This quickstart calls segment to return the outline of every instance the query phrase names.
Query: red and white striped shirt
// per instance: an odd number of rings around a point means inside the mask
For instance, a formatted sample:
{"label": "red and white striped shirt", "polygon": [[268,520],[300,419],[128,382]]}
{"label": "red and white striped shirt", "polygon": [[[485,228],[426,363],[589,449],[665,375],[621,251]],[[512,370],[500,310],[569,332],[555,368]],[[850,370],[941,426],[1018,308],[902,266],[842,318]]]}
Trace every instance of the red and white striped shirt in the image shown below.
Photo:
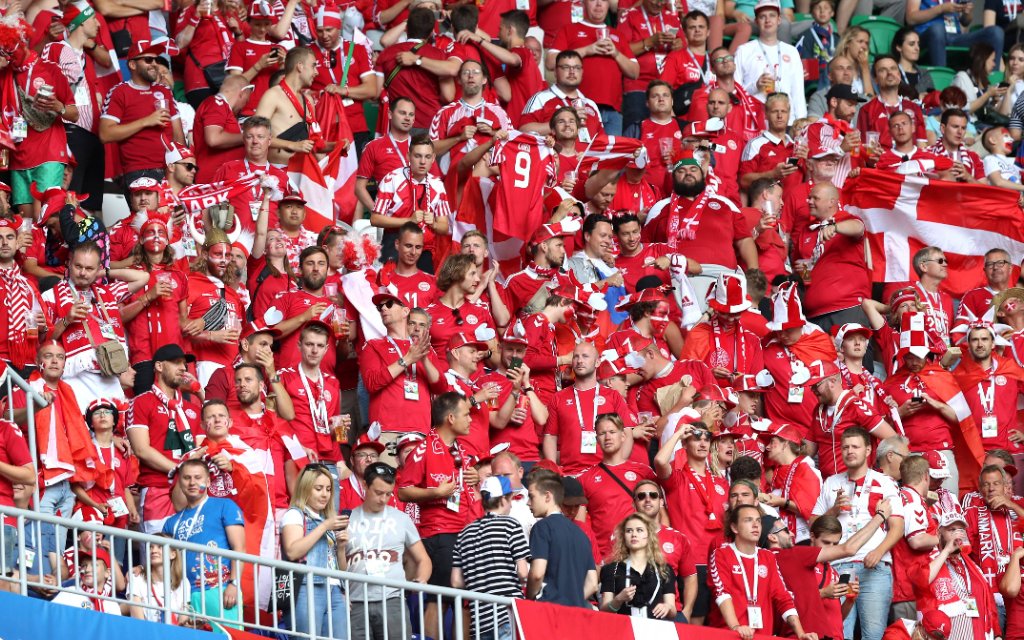
{"label": "red and white striped shirt", "polygon": [[[429,136],[433,141],[460,136],[466,127],[475,126],[482,121],[487,121],[493,130],[511,130],[511,123],[504,109],[498,105],[481,100],[478,104],[472,105],[461,99],[443,106],[434,116],[429,129]],[[491,138],[478,132],[473,139],[459,142],[438,160],[442,174],[447,175],[450,169],[467,153]]]}
{"label": "red and white striped shirt", "polygon": [[[373,213],[389,217],[402,218],[412,218],[415,211],[420,210],[431,212],[435,218],[450,217],[451,212],[444,185],[441,180],[428,174],[424,180],[418,181],[411,178],[409,168],[403,167],[390,172],[380,183]],[[434,245],[434,231],[426,226],[424,240],[424,250],[432,250]]]}

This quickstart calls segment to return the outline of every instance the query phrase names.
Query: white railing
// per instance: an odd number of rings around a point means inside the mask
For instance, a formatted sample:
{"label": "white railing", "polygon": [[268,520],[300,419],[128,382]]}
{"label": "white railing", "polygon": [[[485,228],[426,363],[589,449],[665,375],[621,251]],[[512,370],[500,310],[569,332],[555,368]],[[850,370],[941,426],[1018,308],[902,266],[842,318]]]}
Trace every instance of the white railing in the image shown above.
{"label": "white railing", "polygon": [[[306,611],[295,611],[299,585],[307,584],[317,577],[337,581],[344,591],[346,613],[351,615],[352,607],[347,595],[357,583],[367,587],[382,587],[397,590],[388,601],[389,608],[397,602],[403,612],[401,623],[401,639],[412,636],[411,616],[418,617],[421,636],[425,636],[422,626],[426,604],[435,604],[441,612],[445,604],[453,604],[451,632],[444,633],[444,616],[439,614],[441,632],[436,640],[466,640],[461,613],[466,608],[474,619],[492,628],[482,636],[476,630],[469,635],[476,640],[493,637],[500,614],[513,616],[511,599],[484,594],[346,572],[334,571],[216,548],[18,509],[0,506],[0,514],[17,523],[14,527],[0,527],[0,566],[9,566],[7,555],[8,536],[17,535],[14,551],[20,568],[9,576],[0,576],[0,582],[16,585],[15,591],[27,597],[30,589],[63,592],[114,602],[126,613],[132,606],[159,612],[163,622],[183,624],[205,621],[211,625],[237,626],[252,631],[277,633],[289,638],[342,638],[350,640],[370,640],[370,609],[383,602],[368,598],[365,587],[361,598],[366,635],[353,638],[351,618],[346,614],[345,629],[334,629],[331,618],[327,617],[327,627],[316,634],[316,617],[322,613],[316,609],[313,598],[307,598]],[[128,560],[123,571],[129,584],[133,576],[142,576],[147,593],[155,593],[157,584],[165,595],[160,606],[132,601],[132,595],[117,593],[101,596],[84,592],[78,581],[79,573],[65,585],[60,584],[58,568],[57,584],[46,581],[41,560],[36,569],[25,565],[25,559],[37,555],[40,524],[56,525],[71,532],[75,567],[80,566],[79,532],[101,533],[111,549],[116,548],[115,538],[127,539]],[[201,607],[175,606],[168,594],[172,593],[170,571],[164,570],[159,583],[152,582],[152,561],[148,548],[153,545],[161,547],[164,566],[169,566],[170,550],[175,549],[181,558],[186,582],[189,557],[215,558],[227,564],[237,562],[252,568],[250,581],[239,585],[238,608],[242,609],[242,601],[255,602],[269,595],[270,622],[259,617],[254,610],[242,611],[241,620],[225,617],[218,611],[205,610],[207,590],[222,589],[219,572],[216,586],[191,587],[201,593]],[[290,577],[294,586],[284,603],[294,614],[285,617],[273,593],[275,571],[278,576]],[[381,611],[383,638],[394,638],[392,629],[389,633],[387,611]],[[90,546],[81,555],[93,555],[98,547],[106,545],[93,534]],[[307,632],[298,630],[299,616],[305,617]],[[330,590],[326,590],[328,612],[333,604]]]}

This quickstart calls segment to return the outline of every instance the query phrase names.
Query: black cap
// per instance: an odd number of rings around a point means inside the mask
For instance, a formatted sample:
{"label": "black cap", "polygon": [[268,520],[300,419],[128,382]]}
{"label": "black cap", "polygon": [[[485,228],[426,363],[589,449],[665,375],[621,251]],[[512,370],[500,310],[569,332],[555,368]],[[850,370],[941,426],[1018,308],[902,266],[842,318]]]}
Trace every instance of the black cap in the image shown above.
{"label": "black cap", "polygon": [[152,358],[153,363],[164,361],[171,361],[180,359],[184,359],[188,362],[195,362],[196,358],[193,354],[187,353],[177,344],[167,344],[157,349]]}
{"label": "black cap", "polygon": [[585,504],[588,502],[583,490],[581,483],[575,478],[568,476],[564,476],[561,480],[563,485],[564,495],[563,503],[569,505],[576,505]]}
{"label": "black cap", "polygon": [[863,103],[867,102],[867,99],[855,93],[850,84],[836,84],[831,86],[827,94],[827,101],[836,98],[850,101],[852,102]]}

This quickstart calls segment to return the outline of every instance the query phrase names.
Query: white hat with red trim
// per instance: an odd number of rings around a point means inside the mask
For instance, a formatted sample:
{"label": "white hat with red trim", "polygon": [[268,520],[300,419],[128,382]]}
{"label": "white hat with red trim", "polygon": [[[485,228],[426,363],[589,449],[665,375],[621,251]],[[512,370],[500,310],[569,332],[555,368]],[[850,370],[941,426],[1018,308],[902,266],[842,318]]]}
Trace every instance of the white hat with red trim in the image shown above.
{"label": "white hat with red trim", "polygon": [[842,325],[833,327],[834,343],[837,351],[841,351],[842,345],[846,338],[855,335],[862,335],[869,340],[874,333],[871,329],[857,323],[846,323]]}
{"label": "white hat with red trim", "polygon": [[730,314],[740,313],[750,308],[751,303],[747,296],[746,278],[734,273],[720,273],[717,280],[713,286],[713,297],[708,298],[707,305],[719,313]]}
{"label": "white hat with red trim", "polygon": [[799,297],[796,283],[784,283],[778,287],[772,297],[773,309],[773,321],[766,323],[769,331],[781,331],[793,328],[803,327],[807,322],[802,309],[802,304]]}

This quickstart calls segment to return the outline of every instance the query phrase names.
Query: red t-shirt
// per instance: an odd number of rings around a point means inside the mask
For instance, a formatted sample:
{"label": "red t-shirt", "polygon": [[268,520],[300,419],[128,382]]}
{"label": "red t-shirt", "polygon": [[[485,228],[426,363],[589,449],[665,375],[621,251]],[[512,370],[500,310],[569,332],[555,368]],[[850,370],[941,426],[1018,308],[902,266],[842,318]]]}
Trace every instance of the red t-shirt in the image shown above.
{"label": "red t-shirt", "polygon": [[[297,365],[293,368],[285,368],[277,371],[282,383],[293,401],[295,416],[291,423],[302,446],[314,450],[323,461],[336,462],[341,459],[339,444],[334,441],[330,423],[331,418],[340,414],[340,384],[333,374],[321,371],[322,377],[318,380],[309,380],[300,370],[301,365]],[[319,416],[315,421],[314,412]]]}
{"label": "red t-shirt", "polygon": [[397,288],[399,295],[406,301],[408,308],[426,307],[434,302],[438,295],[438,291],[435,287],[435,276],[418,269],[413,273],[409,275],[401,275],[396,272],[391,272],[391,282]]}
{"label": "red t-shirt", "polygon": [[[470,415],[471,422],[469,434],[458,438],[459,442],[468,453],[478,459],[488,455],[491,447],[489,438],[491,405],[488,401],[482,401],[475,406],[471,406]],[[449,368],[443,375],[436,386],[440,390],[444,392],[452,391],[458,393],[468,399],[482,389],[482,383],[478,380],[465,379]]]}
{"label": "red t-shirt", "polygon": [[[148,87],[140,87],[129,81],[116,85],[108,94],[103,106],[101,118],[109,119],[118,124],[127,124],[148,117],[156,110],[155,99],[158,95],[162,96],[173,121],[180,118],[170,89],[163,84],[155,84]],[[173,123],[169,122],[165,127],[145,127],[135,134],[117,143],[123,173],[146,169],[164,169],[164,140],[173,138]]]}
{"label": "red t-shirt", "polygon": [[[599,105],[605,105],[611,107],[617,111],[621,110],[623,73],[612,56],[593,55],[583,58],[583,75],[580,89]],[[581,22],[565,25],[556,36],[548,51],[552,53],[585,47],[597,41],[599,28],[608,30],[608,36],[621,54],[630,60],[636,60],[626,41],[615,31],[604,25],[591,24],[581,20]]]}
{"label": "red t-shirt", "polygon": [[[696,567],[690,542],[682,533],[670,527],[661,526],[658,531],[659,542],[665,561],[672,568],[676,578],[685,578],[696,574]],[[676,605],[677,611],[682,611],[682,600],[676,583]]]}
{"label": "red t-shirt", "polygon": [[609,212],[615,211],[642,212],[648,210],[663,197],[660,187],[654,185],[645,177],[636,183],[630,182],[624,173],[618,180],[615,194],[608,208]]}
{"label": "red t-shirt", "polygon": [[[549,124],[554,112],[560,108],[572,105],[586,113],[585,124],[580,130],[579,140],[581,144],[586,139],[593,140],[603,129],[598,104],[581,91],[577,91],[578,98],[571,98],[559,90],[557,86],[553,85],[533,95],[528,101],[520,117],[520,124],[535,123]],[[575,168],[577,161],[576,157],[571,157],[571,164],[566,161],[566,156],[560,156],[562,160],[561,172]],[[562,180],[564,175],[560,174],[557,179]]]}
{"label": "red t-shirt", "polygon": [[[227,60],[234,38],[222,12],[216,12],[215,14],[198,20],[193,36],[187,48],[182,51],[181,57],[184,67],[184,84],[186,93],[208,87],[202,67],[221,61]],[[198,4],[192,4],[184,9],[178,19],[174,35],[176,37],[197,18]],[[147,16],[141,16],[145,32],[140,39],[150,39]]]}
{"label": "red t-shirt", "polygon": [[713,384],[714,380],[710,368],[704,363],[698,360],[677,360],[671,363],[671,368],[664,374],[653,378],[643,383],[638,392],[637,405],[638,410],[651,412],[656,416],[661,416],[662,413],[657,401],[657,390],[673,385],[681,381],[684,376],[689,376],[691,380],[690,384],[700,391]]}
{"label": "red t-shirt", "polygon": [[[404,433],[413,431],[426,434],[431,428],[430,393],[423,367],[419,364],[408,367],[395,378],[386,368],[398,361],[400,354],[408,353],[412,343],[407,339],[395,339],[381,338],[367,341],[359,354],[358,362],[364,385],[369,393],[369,421],[380,423],[382,431]],[[406,393],[406,384],[415,381],[416,395]]]}
{"label": "red t-shirt", "polygon": [[[410,98],[415,104],[415,127],[425,129],[429,128],[433,115],[439,111],[442,106],[439,78],[417,66],[403,67],[396,75],[385,91],[388,96]],[[377,70],[386,80],[397,65],[397,55],[420,45],[420,40],[408,40],[385,48],[379,55],[377,61]],[[427,59],[446,60],[445,55],[435,46],[428,44],[418,47],[416,54]]]}
{"label": "red t-shirt", "polygon": [[[780,573],[786,585],[790,589],[806,633],[817,633],[819,637],[843,638],[843,619],[840,599],[820,597],[819,589],[837,582],[839,576],[830,564],[818,562],[821,548],[810,546],[796,546],[789,549],[773,549]],[[784,637],[796,637],[791,627],[783,621],[777,621],[775,627]]]}
{"label": "red t-shirt", "polygon": [[890,106],[883,103],[881,96],[877,96],[860,107],[857,119],[857,125],[863,140],[868,132],[878,132],[880,145],[884,148],[889,148],[893,145],[891,135],[889,131],[889,119],[894,113],[901,112],[908,114],[911,118],[914,129],[914,142],[927,142],[927,136],[924,117],[919,106],[913,101],[903,98],[894,106]]}
{"label": "red t-shirt", "polygon": [[[634,427],[632,418],[624,400],[618,392],[608,388],[598,386],[590,389],[581,390],[571,387],[562,390],[555,395],[543,433],[558,438],[559,464],[566,475],[577,475],[601,461],[601,453],[597,446],[594,425],[596,416],[603,413],[616,413],[622,418],[627,427]],[[587,443],[584,442],[583,431],[587,432]],[[592,451],[589,445],[590,441],[593,445]],[[587,444],[586,452],[583,444]]]}
{"label": "red t-shirt", "polygon": [[[765,367],[772,376],[775,382],[764,394],[765,415],[774,421],[788,422],[798,428],[805,437],[818,403],[816,397],[809,387],[803,387],[802,401],[790,402],[790,383],[793,375],[791,359],[786,350],[776,341],[766,347],[763,352]],[[804,362],[805,367],[810,363]]]}
{"label": "red t-shirt", "polygon": [[[252,68],[261,58],[275,47],[275,43],[268,41],[256,41],[248,39],[232,43],[226,66],[228,72],[236,71],[242,73]],[[281,69],[281,64],[268,66],[259,72],[250,82],[255,86],[247,103],[243,108],[240,115],[246,117],[253,115],[259,103],[260,99],[270,87],[270,79],[272,75]]]}
{"label": "red t-shirt", "polygon": [[[951,426],[938,411],[930,407],[925,406],[914,414],[904,417],[902,421],[906,435],[909,439],[909,447],[912,452],[924,452],[934,450],[950,450],[953,445]],[[912,389],[905,385],[887,385],[886,388],[898,406],[909,400],[913,395]]]}
{"label": "red t-shirt", "polygon": [[410,138],[400,141],[394,139],[391,135],[387,134],[368,143],[364,149],[357,168],[357,177],[380,182],[387,175],[397,169],[408,166],[409,144]]}
{"label": "red t-shirt", "polygon": [[486,305],[479,301],[475,302],[466,300],[456,311],[444,304],[438,299],[425,308],[431,319],[430,336],[432,348],[439,354],[447,353],[447,344],[451,337],[457,333],[465,333],[473,335],[476,328],[481,325],[486,325],[494,330],[496,324]]}
{"label": "red t-shirt", "polygon": [[[332,301],[324,296],[315,296],[304,290],[298,289],[281,293],[274,301],[271,306],[281,312],[285,320],[302,315],[315,304],[324,303],[328,305],[328,309],[325,313],[332,314],[335,307]],[[299,345],[300,330],[296,330],[277,341],[280,347],[278,358],[280,362],[289,363],[301,361]],[[328,372],[334,372],[337,356],[336,339],[329,339],[328,348],[320,365],[321,370]],[[326,315],[327,321],[330,325],[330,315]]]}
{"label": "red t-shirt", "polygon": [[[1003,449],[1013,453],[1020,452],[1019,446],[1009,440],[1009,430],[1021,428],[1017,413],[1017,400],[1024,389],[1024,385],[1014,378],[1003,375],[991,375],[970,388],[961,388],[982,439],[983,448],[987,451],[994,449]],[[986,425],[985,417],[994,413],[996,420],[996,434],[991,436],[985,429]],[[993,395],[991,406],[983,403],[983,398],[987,399],[989,395]]]}
{"label": "red t-shirt", "polygon": [[811,440],[817,444],[818,465],[822,475],[826,477],[847,471],[842,458],[840,442],[843,432],[850,427],[857,426],[872,431],[881,425],[883,418],[875,413],[867,403],[851,391],[844,394],[832,413],[827,412],[819,406],[815,411],[809,434]]}
{"label": "red t-shirt", "polygon": [[[671,475],[661,483],[666,493],[665,503],[671,524],[686,536],[692,546],[696,564],[701,565],[706,564],[713,540],[723,531],[724,513],[728,503],[728,484],[725,479],[714,475],[708,469],[705,476],[696,475],[684,464],[682,468],[674,469]],[[696,484],[691,478],[696,478]]]}
{"label": "red t-shirt", "polygon": [[[188,289],[189,319],[202,318],[217,300],[223,299],[229,311],[235,313],[238,318],[244,317],[245,309],[235,288],[216,283],[205,274],[198,272],[191,272],[187,285]],[[190,341],[197,360],[213,362],[225,366],[229,365],[238,353],[238,345],[220,343],[204,340],[195,339]]]}
{"label": "red t-shirt", "polygon": [[290,501],[285,465],[286,460],[292,460],[301,467],[306,463],[305,453],[290,422],[283,420],[275,413],[269,410],[258,416],[252,416],[242,411],[236,402],[231,412],[232,420],[232,434],[237,436],[262,456],[269,455],[272,468],[265,473],[272,476],[268,478],[268,486],[274,493],[272,501],[275,508],[287,508]]}
{"label": "red t-shirt", "polygon": [[[711,551],[708,567],[707,582],[716,603],[731,599],[739,625],[749,625],[748,610],[752,608],[760,609],[764,629],[754,631],[756,635],[771,635],[772,622],[777,616],[784,619],[797,614],[796,606],[777,564],[775,554],[765,549],[756,549],[755,555],[747,556],[739,552],[732,543]],[[725,622],[718,607],[713,606],[709,614],[708,626],[726,628]]]}
{"label": "red t-shirt", "polygon": [[640,138],[648,153],[648,163],[646,168],[645,177],[652,184],[659,188],[662,193],[667,194],[671,193],[673,185],[671,173],[669,172],[661,151],[662,140],[670,140],[672,145],[672,156],[680,148],[682,135],[678,123],[675,119],[670,119],[662,124],[650,118],[641,121],[641,134]]}
{"label": "red t-shirt", "polygon": [[750,140],[745,146],[741,160],[740,171],[741,176],[748,173],[763,173],[774,169],[779,163],[784,161],[792,155],[794,143],[788,136],[784,138],[778,138],[768,131],[762,131],[758,136]]}
{"label": "red t-shirt", "polygon": [[477,133],[471,141],[459,138],[466,127],[475,126],[479,120],[485,120],[490,123],[494,130],[510,130],[511,123],[504,109],[493,103],[482,101],[476,105],[469,105],[461,99],[443,106],[433,117],[429,129],[430,139],[437,140],[459,137],[455,145],[438,160],[439,169],[449,185],[455,184],[449,175],[450,171],[456,167],[460,159],[473,149],[490,140],[491,136]]}
{"label": "red t-shirt", "polygon": [[670,284],[670,274],[668,270],[660,269],[654,266],[654,261],[659,257],[672,255],[674,253],[665,243],[642,243],[637,254],[628,257],[621,254],[615,258],[615,266],[622,275],[627,292],[631,293],[636,291],[637,282],[644,277],[653,275],[657,277],[665,284]]}
{"label": "red t-shirt", "polygon": [[[754,375],[764,369],[762,349],[760,341],[755,334],[744,328],[738,321],[729,330],[703,321],[692,328],[680,356],[684,359],[700,360],[710,368],[723,367],[732,372]],[[731,386],[731,380],[726,378],[716,378],[717,383],[723,387]]]}
{"label": "red t-shirt", "polygon": [[[323,49],[317,44],[312,47],[317,59],[318,73],[312,85],[313,91],[319,91],[331,84],[352,88],[360,86],[364,78],[376,75],[369,57],[366,47],[343,40],[339,47],[329,52]],[[351,104],[345,107],[346,118],[353,134],[368,131],[363,108],[363,101],[353,100]],[[351,49],[352,55],[348,70],[347,79],[344,73],[345,65]]]}
{"label": "red t-shirt", "polygon": [[[27,139],[15,145],[10,160],[10,169],[15,170],[33,169],[46,162],[55,162],[66,163],[68,159],[67,137],[62,121],[59,116],[46,130],[39,132],[29,125]],[[43,60],[38,60],[25,74],[17,73],[14,79],[20,89],[25,90],[29,96],[35,97],[40,87],[46,85],[52,87],[54,98],[64,104],[75,105],[75,100],[67,80],[60,68],[56,64]]]}
{"label": "red t-shirt", "polygon": [[[531,413],[528,409],[526,418],[522,424],[518,425],[509,423],[502,429],[491,428],[490,442],[493,447],[503,443],[509,443],[509,451],[523,461],[530,462],[536,462],[540,460],[540,434],[541,427],[535,423]],[[496,402],[498,407],[502,407],[512,393],[513,387],[512,382],[503,374],[497,371],[490,371],[477,380],[480,385],[495,383],[502,387]]]}
{"label": "red t-shirt", "polygon": [[530,370],[530,380],[540,397],[548,403],[558,389],[556,380],[557,374],[557,346],[555,336],[555,325],[548,320],[542,313],[536,313],[524,318],[522,322],[528,343],[523,360]]}
{"label": "red t-shirt", "polygon": [[[853,238],[837,232],[824,245],[823,252],[811,270],[811,280],[804,297],[804,310],[807,317],[814,317],[837,311],[860,306],[862,300],[871,296],[871,280],[865,257],[864,241],[862,237]],[[801,230],[797,244],[797,254],[801,258],[810,260],[818,242],[819,230],[805,227]],[[841,209],[834,218],[836,222],[857,219]]]}
{"label": "red t-shirt", "polygon": [[158,265],[150,274],[150,281],[148,285],[134,294],[129,300],[129,303],[144,296],[149,289],[156,288],[158,273],[170,274],[173,291],[170,297],[158,297],[131,320],[126,323],[126,332],[131,360],[135,362],[151,360],[154,352],[163,345],[182,343],[179,314],[179,304],[188,298],[188,276],[177,268],[167,269]]}
{"label": "red t-shirt", "polygon": [[397,484],[399,488],[411,487],[434,488],[446,482],[456,482],[459,486],[457,492],[458,498],[438,499],[420,503],[420,522],[418,526],[420,535],[425,538],[444,533],[457,534],[470,522],[482,515],[479,495],[475,486],[468,486],[465,482],[465,471],[473,466],[475,460],[457,440],[450,445],[445,444],[436,431],[431,431],[425,440],[410,453],[398,474]]}
{"label": "red t-shirt", "polygon": [[910,567],[926,558],[930,549],[916,551],[910,547],[908,540],[922,534],[938,535],[938,523],[932,516],[922,497],[913,488],[903,487],[899,490],[903,505],[904,527],[904,535],[892,549],[893,593],[893,602],[906,602],[914,600],[914,594],[910,576]]}
{"label": "red t-shirt", "polygon": [[[33,461],[24,435],[17,425],[3,418],[0,422],[0,462],[17,467],[31,465]],[[13,499],[13,484],[6,478],[0,475],[0,505],[11,507],[15,506]]]}
{"label": "red t-shirt", "polygon": [[617,465],[595,465],[582,474],[578,478],[587,499],[587,509],[602,558],[607,557],[611,551],[616,527],[624,518],[634,512],[632,491],[641,480],[654,480],[655,476],[650,466],[628,460]]}
{"label": "red t-shirt", "polygon": [[510,53],[519,57],[522,63],[518,66],[505,65],[503,76],[509,83],[511,98],[504,107],[514,126],[518,127],[526,104],[533,95],[545,88],[545,83],[539,67],[531,51],[527,46],[509,48]]}
{"label": "red t-shirt", "polygon": [[544,33],[543,45],[544,49],[551,48],[557,34],[559,34],[564,27],[571,24],[573,8],[576,7],[581,16],[583,8],[581,0],[554,0],[554,1],[538,8],[537,21]]}
{"label": "red t-shirt", "polygon": [[[125,421],[126,430],[136,429],[145,429],[149,432],[150,446],[172,462],[179,463],[183,458],[183,452],[179,450],[170,450],[165,448],[170,422],[171,413],[151,389],[135,397],[132,402]],[[191,400],[179,399],[187,421],[193,444],[198,436],[204,433],[200,417],[201,411],[199,405]],[[140,462],[138,484],[144,487],[165,488],[169,486],[166,472],[156,470]],[[185,432],[185,426],[177,423],[179,419],[175,412],[175,427],[180,432]],[[187,437],[182,437],[187,443]]]}
{"label": "red t-shirt", "polygon": [[[734,243],[741,239],[750,237],[751,232],[742,213],[730,200],[713,194],[704,204],[702,211],[696,212],[691,210],[696,202],[685,198],[666,198],[654,206],[649,213],[642,231],[644,242],[667,242],[671,247],[675,241],[674,250],[703,264],[721,265],[727,269],[735,269],[738,265]],[[676,236],[674,229],[683,227],[682,220],[695,215],[699,216],[693,240]],[[677,211],[673,211],[673,199],[678,203]]]}
{"label": "red t-shirt", "polygon": [[244,148],[241,144],[230,149],[213,149],[208,146],[204,134],[206,127],[220,127],[224,133],[241,134],[239,122],[227,101],[219,94],[215,94],[202,102],[196,112],[193,129],[193,143],[198,169],[195,180],[196,184],[214,182],[214,175],[221,166],[230,161],[240,161],[244,156]]}
{"label": "red t-shirt", "polygon": [[[656,32],[664,32],[668,29],[681,30],[679,16],[667,7],[658,15],[650,15],[640,6],[629,9],[620,17],[618,31],[623,40],[627,44],[643,40],[651,36]],[[625,92],[644,92],[651,81],[662,78],[671,49],[670,45],[659,50],[653,50],[636,56],[640,69],[638,79],[624,79],[623,88]]]}

